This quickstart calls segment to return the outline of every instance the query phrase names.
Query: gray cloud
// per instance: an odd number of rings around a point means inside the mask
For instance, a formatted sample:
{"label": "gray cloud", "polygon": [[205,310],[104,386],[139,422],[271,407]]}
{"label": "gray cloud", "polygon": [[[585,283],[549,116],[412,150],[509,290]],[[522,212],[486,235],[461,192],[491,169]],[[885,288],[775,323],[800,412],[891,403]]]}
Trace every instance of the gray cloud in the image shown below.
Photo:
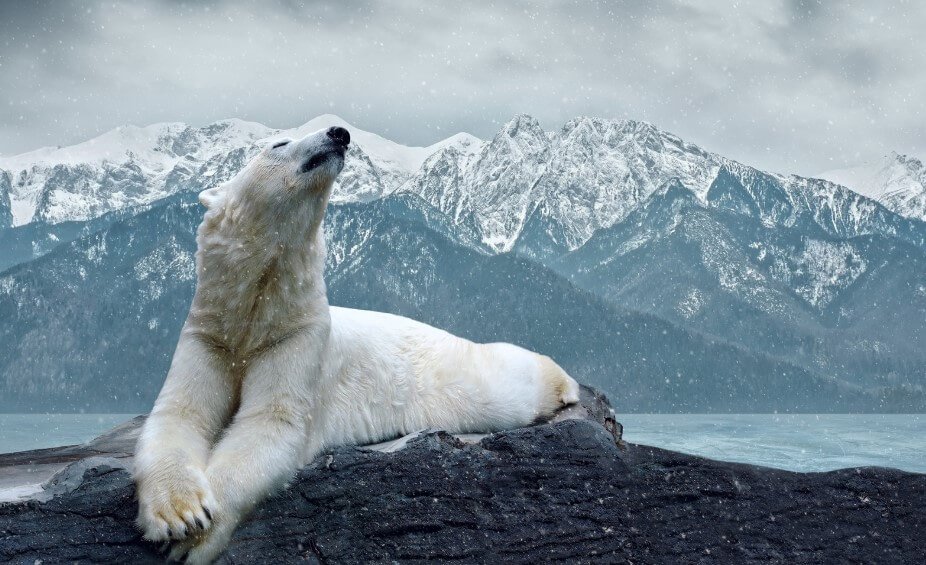
{"label": "gray cloud", "polygon": [[714,151],[771,170],[809,174],[873,158],[893,150],[923,156],[926,119],[921,108],[926,96],[926,44],[922,32],[926,19],[925,3],[748,2],[531,2],[519,0],[498,3],[342,2],[151,2],[136,3],[0,3],[0,152],[7,155],[41,146],[71,144],[122,124],[177,120],[199,125],[227,117],[242,117],[278,127],[294,127],[321,113],[336,113],[360,127],[406,143],[427,144],[462,129],[486,138],[515,113],[532,113],[550,130],[577,115],[644,119]]}

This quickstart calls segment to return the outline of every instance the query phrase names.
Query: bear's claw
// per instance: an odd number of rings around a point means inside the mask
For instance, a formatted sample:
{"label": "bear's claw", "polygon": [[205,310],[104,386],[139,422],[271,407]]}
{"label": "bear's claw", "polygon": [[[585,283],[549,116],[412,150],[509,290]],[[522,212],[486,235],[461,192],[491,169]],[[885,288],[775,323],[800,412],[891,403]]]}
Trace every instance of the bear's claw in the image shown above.
{"label": "bear's claw", "polygon": [[200,471],[187,468],[181,473],[176,469],[160,474],[153,474],[158,480],[141,480],[139,491],[139,509],[138,524],[147,540],[154,541],[183,540],[193,534],[197,534],[208,530],[212,523],[212,513],[208,506],[214,507],[211,490],[204,474]]}

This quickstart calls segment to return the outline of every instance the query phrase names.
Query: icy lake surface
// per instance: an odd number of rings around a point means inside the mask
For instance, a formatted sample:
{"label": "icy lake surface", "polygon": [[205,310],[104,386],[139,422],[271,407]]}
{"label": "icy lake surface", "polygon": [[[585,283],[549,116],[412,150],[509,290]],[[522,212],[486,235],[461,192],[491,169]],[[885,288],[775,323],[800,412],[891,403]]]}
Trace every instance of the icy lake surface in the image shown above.
{"label": "icy lake surface", "polygon": [[716,459],[762,465],[795,471],[824,471],[862,466],[885,466],[926,474],[926,414],[810,414],[788,415],[758,414],[703,414],[689,415],[619,414],[618,419],[624,426],[624,439],[629,442],[650,445]]}
{"label": "icy lake surface", "polygon": [[4,453],[78,444],[91,440],[106,431],[136,416],[136,414],[0,414],[0,453]]}
{"label": "icy lake surface", "polygon": [[[722,460],[756,464],[797,471],[821,471],[860,466],[887,466],[926,474],[926,415],[840,414],[811,415],[727,414],[704,415],[664,414],[620,414],[617,419],[624,425],[624,439],[629,442],[645,444]],[[82,443],[131,418],[135,414],[0,414],[0,453]]]}

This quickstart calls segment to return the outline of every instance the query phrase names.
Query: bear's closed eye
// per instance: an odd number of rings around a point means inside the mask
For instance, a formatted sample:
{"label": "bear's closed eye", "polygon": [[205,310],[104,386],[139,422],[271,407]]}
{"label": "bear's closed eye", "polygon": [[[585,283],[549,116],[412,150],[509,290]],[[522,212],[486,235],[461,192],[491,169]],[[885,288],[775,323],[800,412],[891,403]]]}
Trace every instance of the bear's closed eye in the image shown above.
{"label": "bear's closed eye", "polygon": [[290,143],[290,141],[288,140],[284,140],[276,143],[272,146],[272,150],[286,145]]}

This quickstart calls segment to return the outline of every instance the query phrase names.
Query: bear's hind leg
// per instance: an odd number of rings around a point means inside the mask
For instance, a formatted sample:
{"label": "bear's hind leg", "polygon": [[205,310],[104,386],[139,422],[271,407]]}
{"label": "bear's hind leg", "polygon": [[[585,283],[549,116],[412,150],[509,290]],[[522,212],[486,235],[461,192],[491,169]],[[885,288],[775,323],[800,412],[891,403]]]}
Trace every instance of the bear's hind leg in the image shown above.
{"label": "bear's hind leg", "polygon": [[580,390],[578,383],[563,370],[557,363],[547,356],[541,354],[541,381],[545,389],[545,403],[549,403],[549,409],[555,411],[562,407],[578,403]]}

